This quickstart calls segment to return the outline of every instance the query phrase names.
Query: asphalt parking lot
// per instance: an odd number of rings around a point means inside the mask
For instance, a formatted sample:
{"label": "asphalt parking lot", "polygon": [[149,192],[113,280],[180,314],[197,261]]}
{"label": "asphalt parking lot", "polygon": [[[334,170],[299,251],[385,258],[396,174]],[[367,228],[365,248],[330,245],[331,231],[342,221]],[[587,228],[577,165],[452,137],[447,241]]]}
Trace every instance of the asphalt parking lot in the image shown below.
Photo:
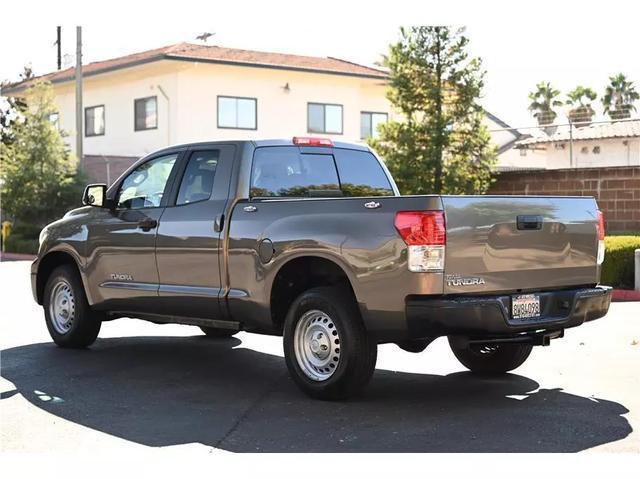
{"label": "asphalt parking lot", "polygon": [[197,328],[173,325],[160,326],[136,320],[123,319],[104,324],[98,340],[90,350],[76,351],[58,349],[49,339],[40,308],[31,299],[27,261],[0,263],[1,316],[0,451],[96,452],[122,448],[188,448],[195,451],[276,452],[570,452],[579,451],[640,452],[640,303],[614,303],[608,317],[572,330],[546,348],[536,348],[523,367],[499,379],[481,379],[464,371],[441,338],[420,354],[407,353],[390,344],[380,347],[377,370],[365,397],[344,403],[314,401],[303,396],[288,377],[279,338],[242,333],[229,340],[206,339]]}

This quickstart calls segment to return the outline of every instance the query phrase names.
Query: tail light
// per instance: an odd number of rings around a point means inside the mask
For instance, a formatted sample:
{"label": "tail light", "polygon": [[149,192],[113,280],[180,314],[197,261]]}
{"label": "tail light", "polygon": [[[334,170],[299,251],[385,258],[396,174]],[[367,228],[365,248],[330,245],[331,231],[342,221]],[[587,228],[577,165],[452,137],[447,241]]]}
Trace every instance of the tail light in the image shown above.
{"label": "tail light", "polygon": [[327,138],[307,137],[293,137],[293,144],[300,146],[310,146],[329,147],[334,147],[332,140]]}
{"label": "tail light", "polygon": [[401,211],[396,214],[395,221],[395,227],[408,247],[408,269],[413,272],[436,272],[444,270],[444,265],[446,238],[445,217],[443,211]]}
{"label": "tail light", "polygon": [[597,211],[597,225],[598,243],[597,264],[602,264],[604,259],[605,253],[605,229],[604,216],[601,211]]}

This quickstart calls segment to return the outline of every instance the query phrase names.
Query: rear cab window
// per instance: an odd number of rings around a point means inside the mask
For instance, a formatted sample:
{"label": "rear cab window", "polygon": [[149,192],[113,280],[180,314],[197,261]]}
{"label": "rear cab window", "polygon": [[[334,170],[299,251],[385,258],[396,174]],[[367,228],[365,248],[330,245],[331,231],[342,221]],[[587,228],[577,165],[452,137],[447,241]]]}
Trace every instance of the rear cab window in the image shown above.
{"label": "rear cab window", "polygon": [[251,176],[251,197],[317,197],[390,196],[394,194],[390,182],[378,161],[371,152],[338,148],[324,150],[315,148],[307,152],[296,146],[258,147],[254,154]]}

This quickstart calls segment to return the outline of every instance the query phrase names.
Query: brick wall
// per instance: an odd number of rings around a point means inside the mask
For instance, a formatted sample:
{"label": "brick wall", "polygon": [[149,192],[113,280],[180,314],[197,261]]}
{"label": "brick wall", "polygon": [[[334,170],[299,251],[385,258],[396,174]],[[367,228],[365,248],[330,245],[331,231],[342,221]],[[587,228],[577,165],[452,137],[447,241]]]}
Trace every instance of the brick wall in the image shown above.
{"label": "brick wall", "polygon": [[516,171],[500,173],[489,194],[519,195],[557,195],[594,196],[605,216],[607,231],[640,231],[640,167],[612,167],[568,169],[537,171]]}

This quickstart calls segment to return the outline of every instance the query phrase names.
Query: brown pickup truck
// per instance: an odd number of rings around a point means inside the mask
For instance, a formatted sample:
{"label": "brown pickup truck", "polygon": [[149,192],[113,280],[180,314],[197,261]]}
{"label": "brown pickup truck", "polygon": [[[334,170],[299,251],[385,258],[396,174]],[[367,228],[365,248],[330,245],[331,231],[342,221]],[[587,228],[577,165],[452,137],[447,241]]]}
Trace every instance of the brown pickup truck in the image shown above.
{"label": "brown pickup truck", "polygon": [[401,196],[383,163],[365,146],[314,138],[279,140],[198,143],[168,148],[139,160],[112,185],[88,185],[81,206],[42,230],[39,254],[31,269],[34,298],[43,305],[47,327],[54,341],[62,347],[87,347],[95,341],[103,321],[124,317],[199,326],[208,337],[228,337],[241,330],[283,336],[286,362],[293,379],[309,395],[320,398],[344,398],[362,391],[375,369],[378,343],[394,342],[407,351],[420,352],[437,337],[447,336],[457,359],[470,370],[484,374],[500,374],[522,365],[535,345],[546,346],[568,328],[605,316],[610,302],[610,288],[598,286],[603,255],[604,222],[593,197]]}

